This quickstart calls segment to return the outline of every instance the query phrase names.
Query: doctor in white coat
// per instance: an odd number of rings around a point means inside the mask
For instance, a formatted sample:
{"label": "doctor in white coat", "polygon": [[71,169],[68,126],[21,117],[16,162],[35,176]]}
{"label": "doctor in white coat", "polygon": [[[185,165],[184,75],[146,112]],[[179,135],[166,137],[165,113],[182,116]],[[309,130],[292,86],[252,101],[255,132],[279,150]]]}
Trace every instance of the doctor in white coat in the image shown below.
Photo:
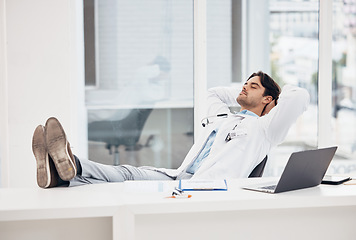
{"label": "doctor in white coat", "polygon": [[[194,144],[178,169],[169,169],[150,167],[136,167],[128,165],[113,166],[100,164],[86,159],[79,159],[71,154],[64,130],[56,118],[49,118],[44,126],[39,125],[34,132],[33,141],[33,150],[37,165],[37,182],[40,187],[45,188],[59,186],[71,186],[107,182],[118,182],[128,180],[159,180],[196,179],[214,179],[243,178],[248,177],[254,168],[261,162],[271,149],[281,143],[286,136],[290,127],[307,108],[309,101],[309,94],[305,89],[288,85],[284,86],[281,95],[279,86],[266,73],[258,72],[251,75],[244,85],[241,91],[235,88],[227,87],[221,87],[213,88],[208,91],[207,103],[208,107],[207,116],[202,122],[205,127],[203,133]],[[241,105],[241,111],[235,115],[230,112],[229,106],[237,104]]]}

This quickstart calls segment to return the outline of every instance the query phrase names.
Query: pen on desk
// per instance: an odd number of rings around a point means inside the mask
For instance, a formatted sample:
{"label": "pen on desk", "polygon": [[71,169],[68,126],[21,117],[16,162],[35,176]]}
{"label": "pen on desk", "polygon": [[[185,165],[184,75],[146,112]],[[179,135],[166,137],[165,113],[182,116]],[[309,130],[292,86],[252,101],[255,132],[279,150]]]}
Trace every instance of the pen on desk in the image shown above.
{"label": "pen on desk", "polygon": [[178,198],[176,199],[183,198],[190,198],[193,196],[189,194],[184,194],[182,195],[177,195],[166,197],[169,198]]}
{"label": "pen on desk", "polygon": [[186,195],[182,189],[176,187],[173,191],[171,196],[167,197],[168,198],[191,198],[192,195],[187,194]]}

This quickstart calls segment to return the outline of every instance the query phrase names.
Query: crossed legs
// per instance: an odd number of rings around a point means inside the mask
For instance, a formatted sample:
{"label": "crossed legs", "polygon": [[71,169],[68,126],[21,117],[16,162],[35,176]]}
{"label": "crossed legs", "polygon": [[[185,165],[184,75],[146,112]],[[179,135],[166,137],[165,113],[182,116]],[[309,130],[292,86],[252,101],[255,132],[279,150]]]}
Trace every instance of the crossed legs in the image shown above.
{"label": "crossed legs", "polygon": [[37,183],[40,188],[48,188],[65,185],[68,186],[108,182],[121,182],[127,180],[175,180],[164,173],[142,167],[136,167],[128,165],[115,166],[100,164],[84,159],[80,160],[72,154],[65,132],[58,119],[51,117],[46,122],[45,126],[39,125],[34,132],[32,142],[32,149],[36,160],[37,168]]}
{"label": "crossed legs", "polygon": [[34,132],[32,142],[32,148],[37,164],[37,182],[40,187],[45,188],[57,186],[61,180],[68,181],[75,177],[77,173],[77,168],[74,157],[71,151],[69,142],[67,140],[66,135],[61,125],[57,119],[52,117],[47,120],[45,126],[39,125]]}

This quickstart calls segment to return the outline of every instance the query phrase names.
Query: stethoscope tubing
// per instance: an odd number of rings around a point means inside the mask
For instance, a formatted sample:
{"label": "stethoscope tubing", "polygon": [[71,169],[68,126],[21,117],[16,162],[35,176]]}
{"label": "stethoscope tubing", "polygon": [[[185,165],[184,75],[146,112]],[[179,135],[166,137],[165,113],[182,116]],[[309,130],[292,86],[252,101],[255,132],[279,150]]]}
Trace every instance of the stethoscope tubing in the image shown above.
{"label": "stethoscope tubing", "polygon": [[206,117],[201,120],[201,123],[203,127],[207,127],[206,126],[213,123],[212,119],[225,118],[227,118],[231,116],[234,117],[236,117],[245,118],[237,114],[230,114],[230,115],[226,113],[221,113],[223,114],[219,114]]}

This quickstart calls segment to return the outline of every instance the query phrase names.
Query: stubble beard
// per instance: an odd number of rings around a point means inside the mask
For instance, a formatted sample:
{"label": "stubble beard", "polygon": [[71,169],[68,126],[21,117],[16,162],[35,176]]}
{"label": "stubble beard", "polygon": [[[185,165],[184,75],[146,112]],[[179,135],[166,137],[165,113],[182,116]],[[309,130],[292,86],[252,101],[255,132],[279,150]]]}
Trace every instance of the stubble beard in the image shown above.
{"label": "stubble beard", "polygon": [[239,105],[243,108],[248,110],[251,109],[255,108],[257,106],[255,102],[253,101],[249,101],[249,99],[247,99],[247,96],[243,97],[243,95],[239,95],[236,100]]}
{"label": "stubble beard", "polygon": [[244,100],[241,96],[243,95],[239,95],[236,100],[237,100],[237,102],[240,106],[245,108],[248,107],[249,104],[247,102],[245,98]]}

